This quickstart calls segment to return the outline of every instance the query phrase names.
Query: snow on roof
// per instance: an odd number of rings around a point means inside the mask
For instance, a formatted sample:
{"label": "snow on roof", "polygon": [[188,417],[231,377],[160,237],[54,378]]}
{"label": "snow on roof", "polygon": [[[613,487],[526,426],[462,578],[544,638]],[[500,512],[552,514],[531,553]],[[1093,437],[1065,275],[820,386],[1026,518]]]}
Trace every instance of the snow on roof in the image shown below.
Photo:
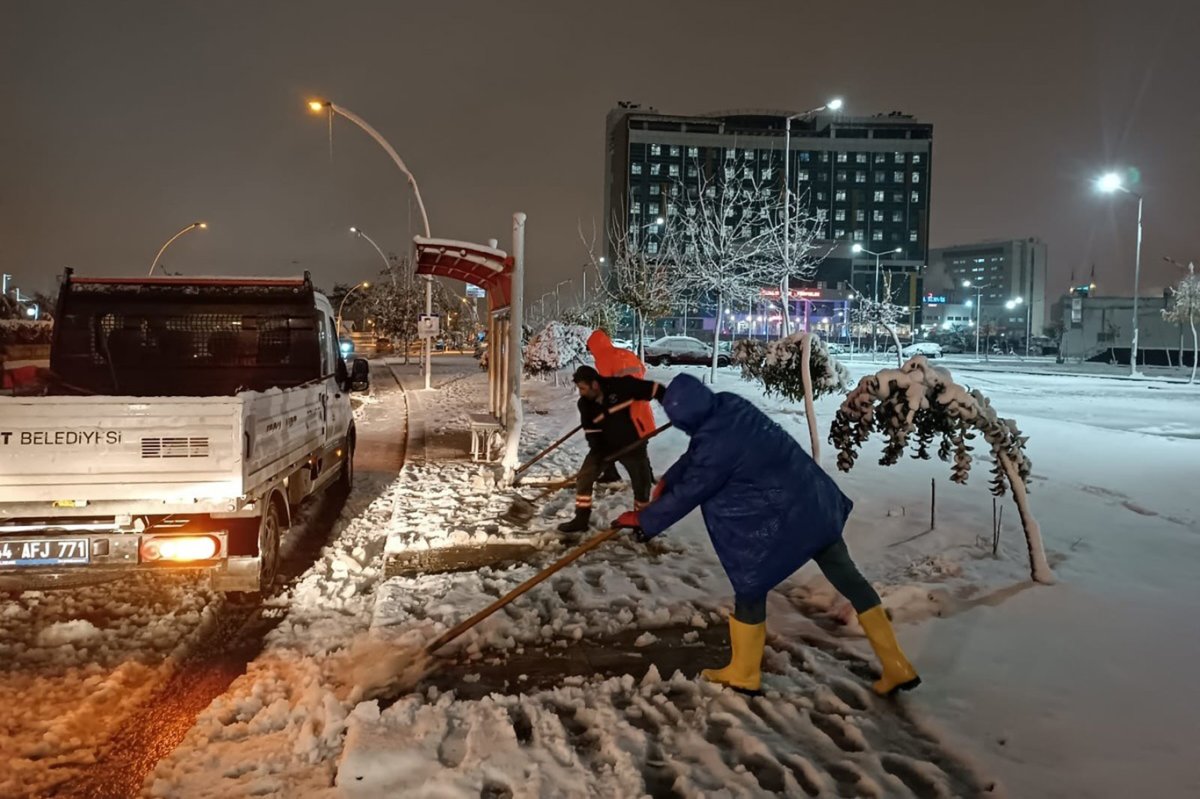
{"label": "snow on roof", "polygon": [[507,252],[476,243],[456,240],[433,238],[428,238],[420,236],[414,236],[414,244],[419,248],[426,247],[436,249],[461,251],[464,256],[468,253],[483,255],[502,262],[508,258]]}

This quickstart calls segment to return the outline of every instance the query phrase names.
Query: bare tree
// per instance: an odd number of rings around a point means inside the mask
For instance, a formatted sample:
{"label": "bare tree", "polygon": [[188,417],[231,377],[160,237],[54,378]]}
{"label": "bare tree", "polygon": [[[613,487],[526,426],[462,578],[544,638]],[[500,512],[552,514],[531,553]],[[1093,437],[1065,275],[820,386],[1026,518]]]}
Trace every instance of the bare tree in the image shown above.
{"label": "bare tree", "polygon": [[728,304],[757,296],[760,287],[770,279],[766,269],[763,249],[764,231],[771,227],[769,209],[772,204],[771,195],[751,176],[744,176],[734,159],[727,157],[723,165],[724,181],[699,169],[696,184],[680,185],[682,213],[665,221],[675,231],[671,243],[676,247],[682,285],[715,299],[716,311],[714,329],[712,375],[715,380],[719,352],[721,318]]}
{"label": "bare tree", "polygon": [[[862,326],[869,325],[883,327],[891,337],[895,346],[898,366],[902,365],[901,346],[896,330],[897,322],[909,312],[907,308],[892,303],[891,272],[886,272],[883,277],[884,285],[882,298],[877,301],[855,291],[855,307],[852,312],[853,323]],[[876,342],[872,340],[872,353],[876,348]]]}
{"label": "bare tree", "polygon": [[1192,368],[1189,383],[1194,383],[1196,378],[1198,355],[1200,355],[1200,345],[1197,340],[1197,323],[1200,319],[1200,276],[1196,275],[1193,263],[1189,263],[1187,275],[1171,290],[1172,296],[1171,308],[1162,311],[1165,320],[1178,324],[1189,324],[1193,342]]}
{"label": "bare tree", "polygon": [[376,319],[377,330],[385,331],[403,341],[405,364],[409,362],[411,342],[416,338],[418,317],[424,313],[424,284],[416,279],[408,259],[398,259],[393,255],[387,269],[380,271],[381,279],[368,290],[370,312]]}
{"label": "bare tree", "polygon": [[[645,325],[646,319],[670,313],[678,286],[678,264],[676,257],[678,251],[668,222],[659,236],[642,237],[637,226],[622,225],[618,219],[614,219],[608,228],[610,261],[607,276],[601,281],[600,291],[611,301],[629,308],[634,316],[635,343],[639,357],[644,358]],[[595,253],[595,236],[589,244],[580,228],[580,237],[596,270],[600,272],[598,259]]]}
{"label": "bare tree", "polygon": [[789,203],[784,196],[766,210],[770,218],[763,231],[761,245],[764,255],[763,273],[772,284],[780,286],[782,314],[782,331],[785,336],[790,334],[790,305],[787,293],[792,279],[809,280],[815,278],[819,266],[835,247],[826,241],[824,211],[813,209],[809,192],[797,196],[793,194]]}

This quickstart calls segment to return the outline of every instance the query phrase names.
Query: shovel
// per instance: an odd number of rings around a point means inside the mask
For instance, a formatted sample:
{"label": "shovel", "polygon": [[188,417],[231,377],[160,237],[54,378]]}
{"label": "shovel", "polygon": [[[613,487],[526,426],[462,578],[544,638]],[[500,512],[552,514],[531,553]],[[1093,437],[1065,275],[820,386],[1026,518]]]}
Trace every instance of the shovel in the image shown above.
{"label": "shovel", "polygon": [[552,444],[542,450],[527,462],[517,468],[513,477],[513,484],[516,485],[520,480],[521,475],[531,467],[551,452],[560,446],[582,429],[582,424],[579,424]]}
{"label": "shovel", "polygon": [[[532,520],[536,512],[536,503],[540,502],[553,493],[574,483],[578,476],[578,471],[575,475],[560,481],[548,485],[531,500],[518,494],[514,496],[513,500],[508,510],[500,516],[500,520],[516,526],[525,526]],[[619,450],[602,461],[602,466],[606,466],[633,451],[653,437],[673,426],[669,421],[644,437]]]}

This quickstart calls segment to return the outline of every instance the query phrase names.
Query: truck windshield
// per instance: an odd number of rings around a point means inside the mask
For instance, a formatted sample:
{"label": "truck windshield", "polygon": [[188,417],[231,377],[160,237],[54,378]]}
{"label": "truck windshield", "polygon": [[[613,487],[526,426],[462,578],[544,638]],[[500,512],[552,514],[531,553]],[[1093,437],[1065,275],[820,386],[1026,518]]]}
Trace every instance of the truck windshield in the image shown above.
{"label": "truck windshield", "polygon": [[170,296],[163,293],[124,296],[121,291],[64,292],[56,322],[50,367],[61,391],[138,396],[218,396],[299,385],[321,377],[317,316],[312,305],[292,296],[266,302],[263,297]]}

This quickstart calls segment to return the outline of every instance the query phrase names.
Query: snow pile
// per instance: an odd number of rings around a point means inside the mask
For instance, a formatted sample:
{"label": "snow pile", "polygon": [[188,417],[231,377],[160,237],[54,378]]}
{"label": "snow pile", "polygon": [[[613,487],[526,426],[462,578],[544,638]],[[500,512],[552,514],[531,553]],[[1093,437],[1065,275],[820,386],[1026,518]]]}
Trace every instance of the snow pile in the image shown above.
{"label": "snow pile", "polygon": [[141,575],[110,583],[50,592],[28,591],[0,606],[0,718],[0,761],[8,765],[0,777],[0,796],[39,796],[71,778],[92,762],[114,729],[152,696],[175,671],[179,659],[212,628],[215,618],[212,598],[202,580],[190,575]]}
{"label": "snow pile", "polygon": [[575,325],[565,325],[556,321],[552,321],[530,339],[524,350],[524,367],[526,375],[539,375],[564,369],[583,361],[587,355],[586,341],[593,331],[586,327]]}

